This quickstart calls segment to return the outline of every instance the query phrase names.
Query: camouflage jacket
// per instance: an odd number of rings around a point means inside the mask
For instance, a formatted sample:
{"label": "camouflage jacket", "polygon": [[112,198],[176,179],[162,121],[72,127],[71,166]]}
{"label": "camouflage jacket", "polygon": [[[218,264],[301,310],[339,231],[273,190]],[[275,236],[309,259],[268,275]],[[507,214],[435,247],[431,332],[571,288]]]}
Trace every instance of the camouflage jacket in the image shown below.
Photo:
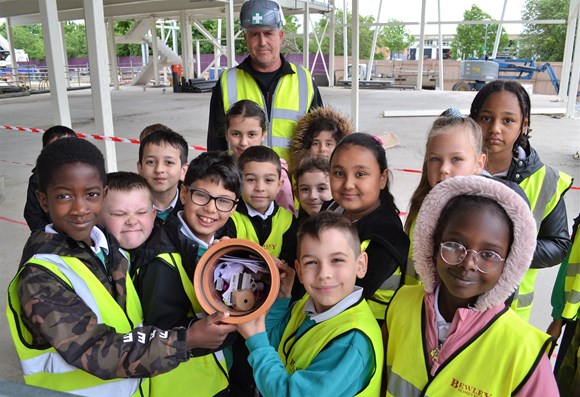
{"label": "camouflage jacket", "polygon": [[136,327],[130,334],[117,334],[115,329],[104,324],[98,324],[96,315],[70,287],[43,267],[26,263],[32,256],[38,254],[50,254],[75,257],[81,260],[98,278],[121,307],[125,308],[126,300],[126,277],[129,263],[118,248],[118,243],[110,236],[106,236],[109,243],[109,252],[105,260],[106,267],[87,245],[59,234],[51,234],[40,231],[32,233],[25,246],[20,266],[25,266],[21,273],[18,289],[18,293],[23,311],[23,321],[30,330],[34,338],[34,345],[42,349],[52,345],[68,363],[104,379],[128,377],[148,377],[169,371],[188,359],[186,347],[186,328],[179,328],[166,332],[151,326]]}

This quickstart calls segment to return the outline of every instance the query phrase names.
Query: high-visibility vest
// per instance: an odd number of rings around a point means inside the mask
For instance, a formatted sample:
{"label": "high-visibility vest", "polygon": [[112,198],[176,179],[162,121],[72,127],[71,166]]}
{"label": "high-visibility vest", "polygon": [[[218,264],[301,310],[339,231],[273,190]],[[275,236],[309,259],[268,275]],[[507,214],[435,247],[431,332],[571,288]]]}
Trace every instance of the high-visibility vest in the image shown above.
{"label": "high-visibility vest", "polygon": [[365,301],[363,300],[332,318],[316,324],[299,337],[295,336],[300,326],[305,320],[307,314],[302,311],[310,295],[305,294],[303,298],[295,304],[292,310],[290,319],[286,327],[278,347],[278,352],[283,364],[290,375],[299,370],[308,368],[317,355],[337,338],[352,330],[358,330],[369,338],[373,347],[375,364],[375,370],[368,384],[356,395],[361,396],[379,396],[382,376],[382,368],[384,361],[384,352],[381,331],[373,315]]}
{"label": "high-visibility vest", "polygon": [[[545,165],[539,169],[519,184],[524,191],[529,201],[531,210],[536,222],[537,230],[539,230],[542,220],[551,213],[558,203],[565,192],[570,188],[572,181],[571,176]],[[526,273],[516,293],[511,306],[522,319],[529,321],[533,301],[535,281],[537,275],[538,269],[534,268],[530,268]]]}
{"label": "high-visibility vest", "polygon": [[427,367],[428,355],[423,327],[424,286],[403,286],[394,297],[389,307],[386,320],[388,337],[386,355],[387,396],[410,397],[427,396],[431,397],[498,396],[510,396],[516,394],[529,378],[550,345],[551,337],[521,320],[513,311],[506,308],[502,311],[478,334],[459,349],[431,375]]}
{"label": "high-visibility vest", "polygon": [[[271,256],[278,258],[280,255],[283,242],[283,236],[290,227],[293,220],[293,216],[288,210],[280,207],[272,218],[272,229],[268,237],[262,246]],[[248,240],[260,245],[259,239],[249,216],[235,211],[231,218],[234,222],[236,229],[236,237],[242,239]]]}
{"label": "high-visibility vest", "polygon": [[567,259],[561,266],[566,266],[566,274],[564,287],[566,298],[565,305],[562,314],[563,318],[572,320],[576,320],[580,309],[580,233],[577,232],[574,239],[573,243]]}
{"label": "high-visibility vest", "polygon": [[413,251],[413,236],[414,230],[416,223],[416,217],[412,222],[409,233],[409,238],[410,242],[406,269],[404,281],[404,285],[420,285],[421,283],[418,275],[415,270],[414,261],[412,257]]}
{"label": "high-visibility vest", "polygon": [[[397,267],[394,273],[386,279],[370,298],[366,300],[377,321],[383,321],[385,317],[385,313],[391,299],[395,292],[400,286],[402,274],[400,267]],[[361,244],[361,252],[364,252],[372,240],[364,240]]]}
{"label": "high-visibility vest", "polygon": [[33,257],[23,266],[9,285],[6,311],[12,338],[21,362],[25,384],[86,396],[117,396],[121,397],[138,396],[149,396],[149,379],[137,379],[121,378],[109,380],[103,380],[83,370],[68,364],[53,347],[34,347],[31,333],[22,320],[22,308],[18,294],[18,286],[22,269],[29,264],[41,266],[70,287],[96,315],[99,324],[105,324],[115,329],[117,333],[129,333],[136,327],[141,325],[143,316],[140,301],[128,273],[126,275],[126,289],[127,293],[126,308],[121,308],[105,287],[84,263],[79,258],[54,255],[55,261],[43,260]]}
{"label": "high-visibility vest", "polygon": [[[280,157],[288,161],[290,156],[289,146],[293,135],[296,122],[308,112],[314,96],[314,91],[312,78],[308,70],[290,63],[293,73],[282,76],[278,82],[274,92],[272,93],[271,110],[268,116],[268,133],[265,141],[265,145],[272,148]],[[220,80],[225,114],[239,100],[246,99],[254,101],[267,111],[266,101],[258,84],[250,74],[238,68],[232,68],[224,72]]]}
{"label": "high-visibility vest", "polygon": [[[181,396],[193,395],[203,397],[213,396],[229,387],[229,378],[224,355],[221,350],[207,355],[190,358],[187,362],[183,362],[176,368],[166,373],[151,378],[150,397]],[[169,265],[175,267],[179,274],[184,290],[190,301],[191,309],[187,316],[201,317],[206,316],[195,294],[193,280],[189,278],[183,266],[181,255],[177,253],[164,253],[156,256]]]}

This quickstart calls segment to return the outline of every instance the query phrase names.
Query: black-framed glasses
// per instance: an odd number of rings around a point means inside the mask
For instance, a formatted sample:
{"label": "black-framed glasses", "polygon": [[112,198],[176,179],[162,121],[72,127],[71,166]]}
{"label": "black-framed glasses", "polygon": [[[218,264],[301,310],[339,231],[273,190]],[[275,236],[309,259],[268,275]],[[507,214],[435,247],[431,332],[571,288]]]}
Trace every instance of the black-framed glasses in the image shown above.
{"label": "black-framed glasses", "polygon": [[215,197],[202,190],[189,187],[188,190],[192,203],[200,206],[204,206],[208,204],[211,200],[214,200],[217,210],[223,212],[230,212],[239,201],[230,198],[224,197]]}
{"label": "black-framed glasses", "polygon": [[453,241],[448,241],[440,244],[440,255],[444,262],[450,265],[458,265],[464,260],[468,252],[473,252],[473,256],[476,268],[483,273],[488,273],[496,269],[499,264],[506,260],[496,252],[489,250],[477,251],[468,249],[461,243]]}

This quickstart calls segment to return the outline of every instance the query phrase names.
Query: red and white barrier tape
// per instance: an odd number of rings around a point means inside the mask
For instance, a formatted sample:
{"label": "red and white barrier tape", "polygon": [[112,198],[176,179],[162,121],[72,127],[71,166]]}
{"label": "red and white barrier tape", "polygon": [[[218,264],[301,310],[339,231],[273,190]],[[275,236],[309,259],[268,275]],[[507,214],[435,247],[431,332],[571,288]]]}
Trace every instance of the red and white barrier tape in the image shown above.
{"label": "red and white barrier tape", "polygon": [[[99,141],[111,141],[119,143],[123,143],[140,144],[140,141],[137,139],[127,138],[123,138],[115,136],[108,136],[93,134],[86,134],[77,132],[77,137],[84,139],[91,139]],[[46,131],[42,129],[21,127],[22,126],[14,126],[0,125],[0,128],[7,130],[14,131],[22,132],[43,133]],[[197,151],[207,151],[207,148],[200,146],[194,146],[189,147]]]}
{"label": "red and white barrier tape", "polygon": [[[123,143],[140,144],[139,139],[124,138],[113,136],[106,136],[94,134],[85,134],[76,132],[77,136],[84,139],[92,139],[100,141],[104,141],[109,140],[114,142]],[[42,129],[29,128],[18,126],[14,126],[0,125],[0,128],[7,130],[22,132],[43,133],[46,131]],[[395,168],[396,171],[411,173],[421,173],[422,171],[417,169],[399,168]],[[207,147],[197,146],[188,146],[197,151],[207,151]],[[576,186],[572,186],[569,190],[580,190],[580,187]],[[11,162],[17,164],[21,164],[29,166],[33,165],[15,162]],[[10,162],[12,161],[1,160],[4,162]]]}

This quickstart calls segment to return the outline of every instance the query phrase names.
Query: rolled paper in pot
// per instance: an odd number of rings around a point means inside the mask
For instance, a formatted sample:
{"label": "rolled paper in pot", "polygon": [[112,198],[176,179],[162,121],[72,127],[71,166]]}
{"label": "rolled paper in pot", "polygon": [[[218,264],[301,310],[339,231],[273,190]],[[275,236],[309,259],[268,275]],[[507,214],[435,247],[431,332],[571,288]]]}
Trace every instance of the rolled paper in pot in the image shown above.
{"label": "rolled paper in pot", "polygon": [[[256,318],[267,312],[274,302],[278,295],[280,286],[280,280],[279,271],[274,260],[264,248],[253,242],[241,239],[234,238],[215,244],[204,253],[197,264],[193,280],[196,297],[203,310],[210,314],[220,311],[230,313],[229,317],[225,318],[222,322],[234,324],[246,322]],[[256,296],[253,291],[246,289],[235,290],[232,294],[231,299],[233,306],[229,306],[224,303],[221,292],[216,290],[214,279],[214,271],[220,262],[220,258],[225,255],[234,256],[244,258],[255,257],[265,262],[269,275],[259,282],[265,285],[259,295],[266,296],[256,301]]]}

